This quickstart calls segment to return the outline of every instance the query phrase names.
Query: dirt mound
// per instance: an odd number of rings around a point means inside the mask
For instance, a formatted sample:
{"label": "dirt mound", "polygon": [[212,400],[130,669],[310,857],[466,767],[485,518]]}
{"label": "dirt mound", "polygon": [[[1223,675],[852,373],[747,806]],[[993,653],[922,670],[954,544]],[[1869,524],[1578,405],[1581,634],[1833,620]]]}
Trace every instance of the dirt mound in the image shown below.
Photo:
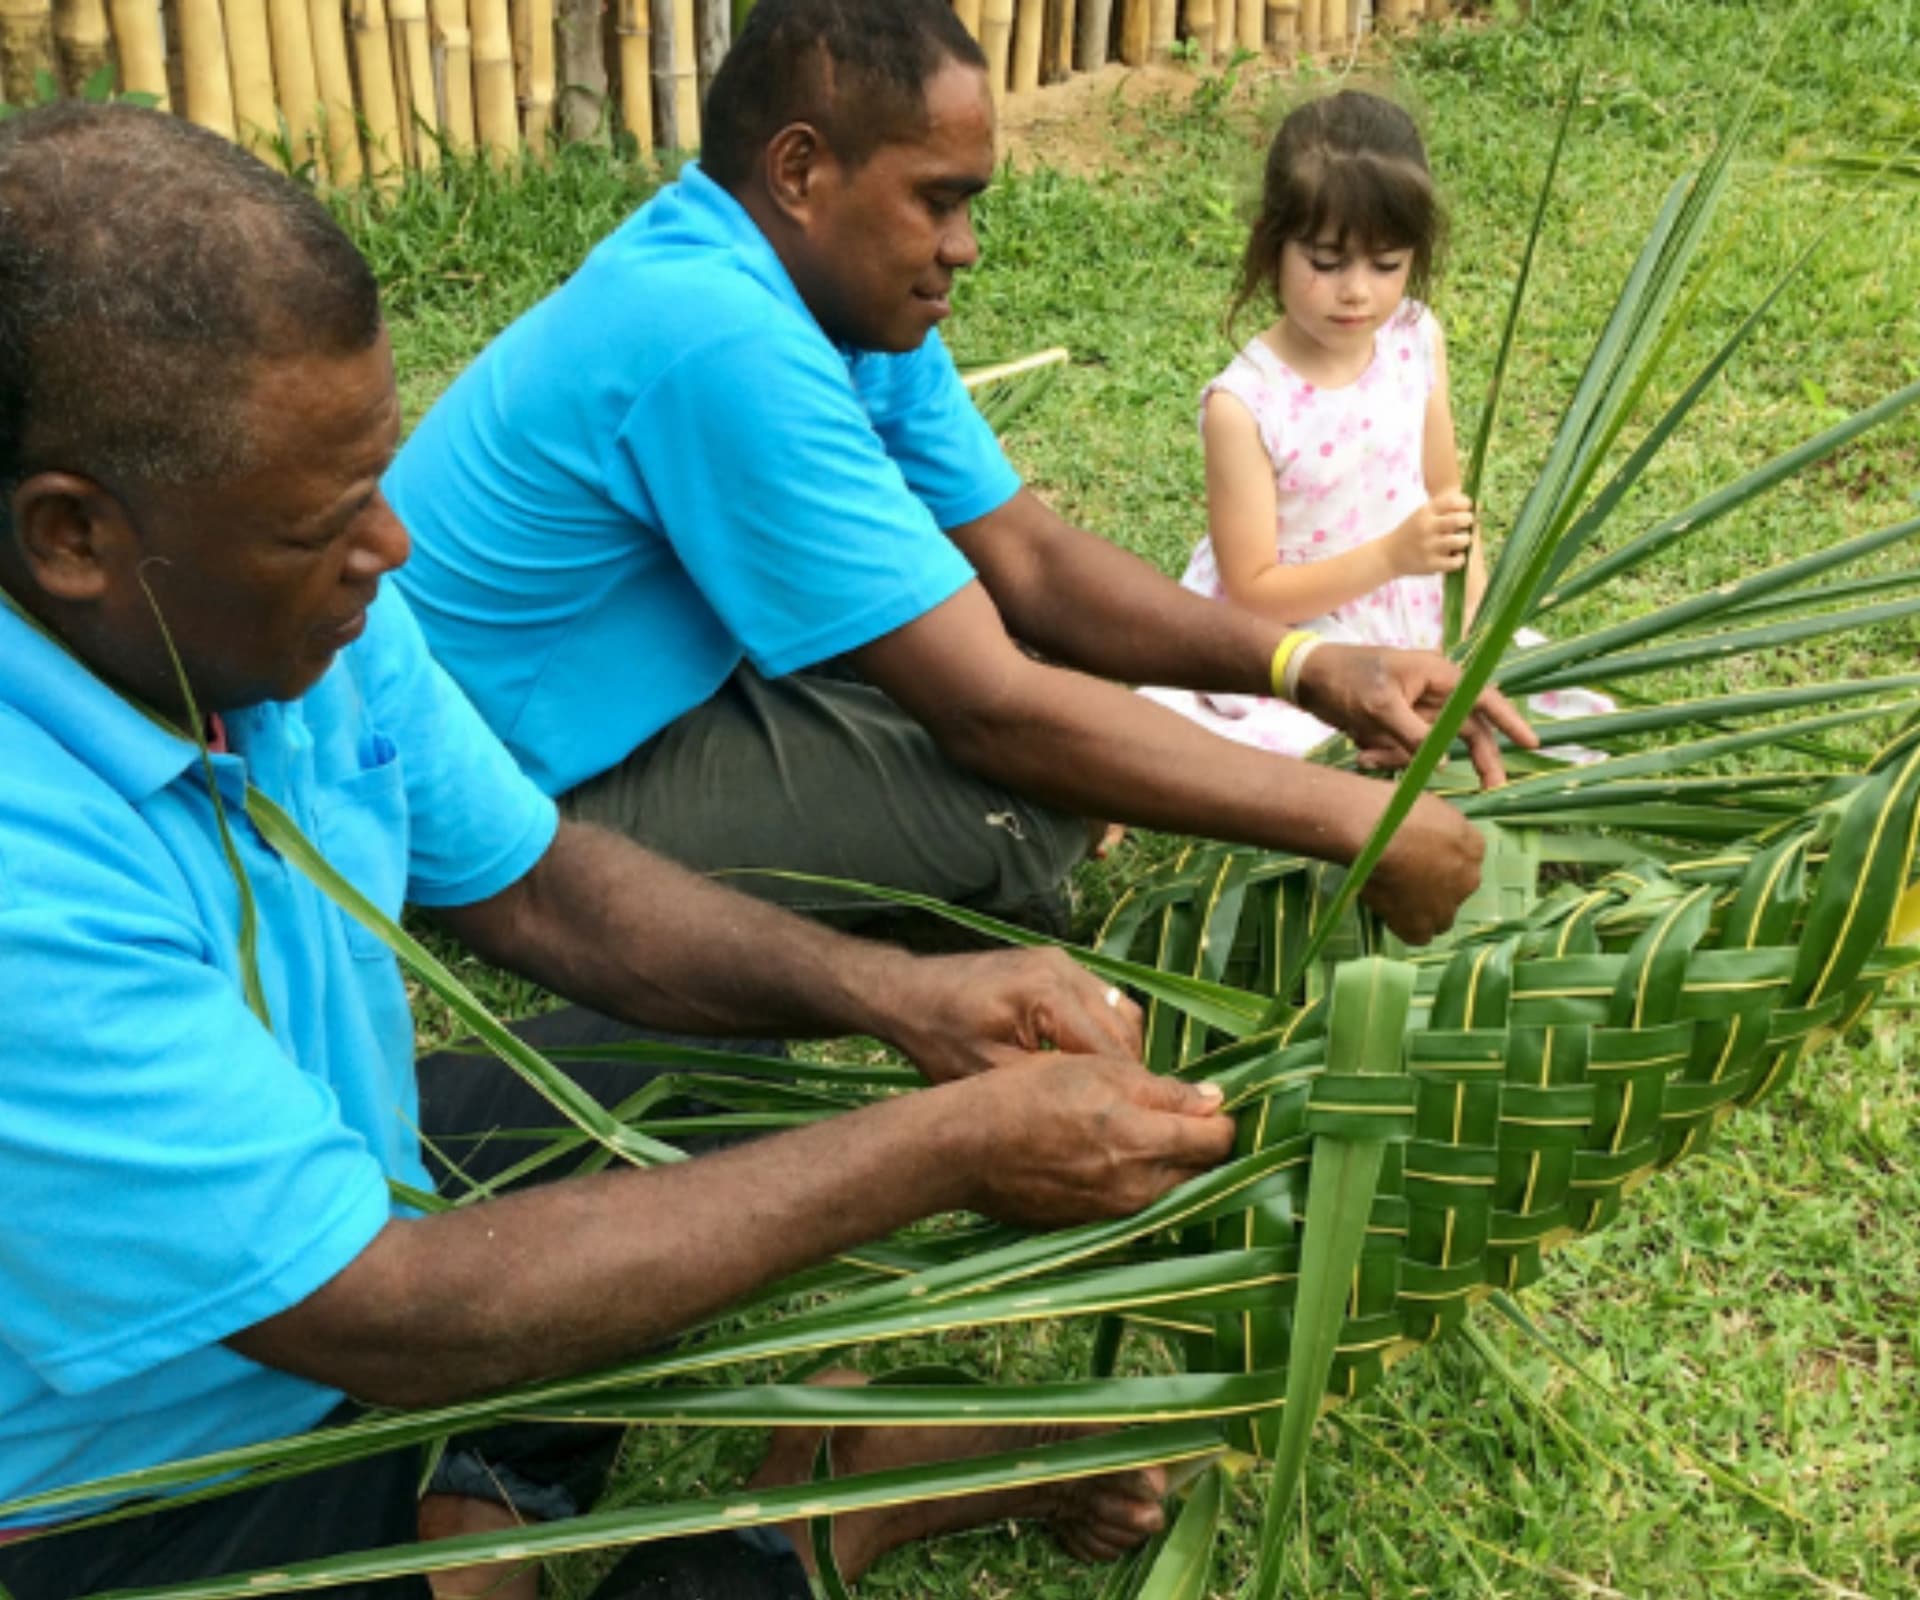
{"label": "dirt mound", "polygon": [[[1180,106],[1215,75],[1179,63],[1129,67],[1116,61],[1090,74],[1079,74],[1065,82],[1002,99],[999,118],[1000,150],[1022,168],[1046,166],[1082,177],[1124,163],[1126,155],[1115,135],[1144,125],[1147,108],[1164,105]],[[1246,93],[1244,85],[1236,87],[1236,94]]]}

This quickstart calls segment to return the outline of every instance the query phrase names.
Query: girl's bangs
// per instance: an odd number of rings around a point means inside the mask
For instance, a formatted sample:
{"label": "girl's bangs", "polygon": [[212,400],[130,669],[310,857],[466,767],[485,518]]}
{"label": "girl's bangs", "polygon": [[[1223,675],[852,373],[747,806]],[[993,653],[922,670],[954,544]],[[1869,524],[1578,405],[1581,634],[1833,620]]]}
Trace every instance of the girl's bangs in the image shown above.
{"label": "girl's bangs", "polygon": [[1361,156],[1324,162],[1303,218],[1302,243],[1333,239],[1343,250],[1351,244],[1365,250],[1424,249],[1432,240],[1436,205],[1429,175],[1410,164]]}

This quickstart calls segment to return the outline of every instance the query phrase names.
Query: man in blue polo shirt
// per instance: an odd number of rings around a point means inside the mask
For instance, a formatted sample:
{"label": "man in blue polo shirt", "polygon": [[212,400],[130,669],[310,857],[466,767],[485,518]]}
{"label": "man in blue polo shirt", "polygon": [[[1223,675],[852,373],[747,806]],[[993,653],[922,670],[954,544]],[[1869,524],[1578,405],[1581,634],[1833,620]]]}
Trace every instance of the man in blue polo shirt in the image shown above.
{"label": "man in blue polo shirt", "polygon": [[[314,1428],[344,1404],[435,1405],[632,1356],[775,1279],[921,1216],[962,1206],[1042,1225],[1134,1208],[1226,1154],[1233,1136],[1215,1095],[1153,1077],[1125,1058],[1138,1016],[1069,963],[1020,955],[926,961],[844,937],[707,883],[613,835],[560,819],[429,656],[402,597],[381,587],[409,547],[378,486],[399,430],[390,354],[368,268],[315,199],[217,137],[153,112],[67,103],[0,123],[0,828],[0,1195],[0,1585],[22,1600],[206,1578],[506,1520],[449,1494],[417,1506],[418,1458],[408,1452],[80,1531],[45,1531],[87,1506],[33,1509],[43,1492]],[[907,1050],[938,1086],[733,1153],[552,1183],[430,1217],[395,1206],[388,1185],[427,1186],[418,1135],[463,1132],[461,1109],[422,1107],[406,994],[394,958],[254,829],[248,794],[265,794],[382,910],[424,905],[482,955],[625,1021],[709,1033],[876,1033]],[[797,1553],[768,1535],[657,1549],[616,1572],[604,1595],[708,1595],[707,1569],[752,1573],[747,1595],[805,1596]],[[1078,1536],[1110,1549],[1156,1525],[1150,1482],[1109,1484],[1074,1502]],[[411,1578],[327,1592],[419,1600],[427,1586]],[[480,1482],[520,1483],[527,1462],[512,1456],[477,1470]],[[902,1525],[868,1520],[849,1534],[870,1555]],[[543,1504],[592,1474],[566,1465]]]}
{"label": "man in blue polo shirt", "polygon": [[[1218,740],[1111,680],[1265,694],[1283,628],[1192,595],[1133,557],[1059,519],[1020,482],[964,391],[937,332],[955,275],[977,258],[968,205],[994,173],[994,119],[981,53],[944,0],[760,0],[711,87],[702,159],[599,246],[566,284],[498,337],[421,422],[385,481],[417,552],[402,582],[434,651],[539,784],[570,814],[607,824],[700,868],[775,867],[884,882],[1057,928],[1065,918],[1060,883],[1104,821],[1116,820],[1350,859],[1385,806],[1384,786]],[[1298,690],[1315,710],[1388,758],[1405,755],[1455,676],[1438,657],[1327,647],[1314,654]],[[1407,937],[1431,937],[1476,882],[1479,839],[1455,812],[1424,799],[1371,880],[1369,900]],[[763,883],[754,889],[819,912],[859,906],[817,886]],[[1484,772],[1498,771],[1489,727],[1468,728]],[[1484,715],[1528,742],[1509,706],[1490,695]]]}

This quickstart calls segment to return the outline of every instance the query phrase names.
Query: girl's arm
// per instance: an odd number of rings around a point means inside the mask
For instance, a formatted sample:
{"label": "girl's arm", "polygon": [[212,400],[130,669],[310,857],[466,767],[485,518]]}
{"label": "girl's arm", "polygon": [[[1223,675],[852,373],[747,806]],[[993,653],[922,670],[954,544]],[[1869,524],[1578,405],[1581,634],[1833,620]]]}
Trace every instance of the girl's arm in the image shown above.
{"label": "girl's arm", "polygon": [[1384,539],[1305,565],[1283,565],[1276,559],[1276,499],[1273,466],[1252,413],[1233,395],[1217,389],[1207,398],[1203,426],[1210,539],[1225,592],[1235,602],[1273,620],[1290,624],[1318,617],[1391,581],[1397,574]]}
{"label": "girl's arm", "polygon": [[1224,591],[1238,605],[1277,622],[1292,624],[1317,617],[1402,577],[1444,572],[1461,565],[1472,512],[1458,493],[1432,497],[1389,533],[1349,551],[1302,565],[1282,565],[1275,556],[1275,496],[1273,468],[1251,412],[1232,395],[1217,390],[1207,401],[1203,432],[1206,448],[1210,535]]}
{"label": "girl's arm", "polygon": [[[1454,421],[1451,413],[1449,381],[1444,336],[1437,319],[1432,319],[1434,382],[1428,399],[1423,438],[1423,475],[1429,498],[1462,488]],[[1465,622],[1470,625],[1478,610],[1488,584],[1483,545],[1476,522],[1468,555],[1465,603]]]}

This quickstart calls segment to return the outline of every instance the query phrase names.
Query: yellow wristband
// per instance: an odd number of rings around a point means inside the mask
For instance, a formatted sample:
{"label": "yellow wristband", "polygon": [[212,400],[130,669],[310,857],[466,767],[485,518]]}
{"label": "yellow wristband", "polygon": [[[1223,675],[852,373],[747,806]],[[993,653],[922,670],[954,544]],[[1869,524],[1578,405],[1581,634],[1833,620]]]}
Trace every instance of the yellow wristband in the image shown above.
{"label": "yellow wristband", "polygon": [[1302,647],[1317,641],[1317,635],[1307,630],[1293,630],[1285,635],[1276,649],[1270,667],[1270,679],[1273,695],[1284,700],[1292,700],[1291,686],[1287,677],[1289,665]]}

